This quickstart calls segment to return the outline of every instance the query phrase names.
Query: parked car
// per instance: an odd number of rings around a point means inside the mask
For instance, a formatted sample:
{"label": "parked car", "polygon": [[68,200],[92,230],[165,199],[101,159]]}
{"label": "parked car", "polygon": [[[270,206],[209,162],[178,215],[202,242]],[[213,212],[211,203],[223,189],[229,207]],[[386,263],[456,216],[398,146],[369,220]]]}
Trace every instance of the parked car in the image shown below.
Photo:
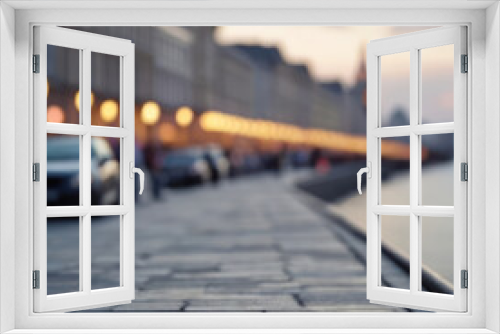
{"label": "parked car", "polygon": [[204,157],[204,151],[200,148],[187,148],[168,152],[163,160],[162,168],[163,180],[164,185],[174,187],[206,183],[210,180],[210,169],[207,162]]}
{"label": "parked car", "polygon": [[216,182],[222,179],[227,178],[229,174],[230,166],[229,162],[220,146],[213,144],[211,144],[206,147],[205,152],[205,158],[210,168],[210,178],[212,182]]}
{"label": "parked car", "polygon": [[[47,205],[79,205],[80,183],[80,159],[79,155],[80,149],[79,138],[71,136],[56,136],[47,139]],[[92,138],[91,145],[91,201],[92,205],[107,205],[118,204],[120,196],[120,170],[119,163],[115,158],[112,149],[106,140],[99,138]]]}

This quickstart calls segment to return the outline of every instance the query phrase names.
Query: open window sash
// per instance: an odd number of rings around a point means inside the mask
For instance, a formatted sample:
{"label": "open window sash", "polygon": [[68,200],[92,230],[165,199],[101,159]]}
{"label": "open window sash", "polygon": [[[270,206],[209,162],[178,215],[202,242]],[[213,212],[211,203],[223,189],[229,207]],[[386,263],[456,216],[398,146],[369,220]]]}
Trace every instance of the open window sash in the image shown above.
{"label": "open window sash", "polygon": [[[433,29],[371,41],[367,47],[367,163],[370,168],[367,180],[367,298],[373,303],[423,310],[467,312],[467,289],[462,287],[462,274],[467,268],[467,182],[461,181],[461,163],[467,163],[466,119],[467,103],[467,76],[463,56],[467,54],[466,35],[466,27],[453,26]],[[421,51],[425,49],[453,44],[453,122],[428,124],[422,123],[422,94]],[[452,294],[435,293],[426,291],[422,284],[422,217],[451,217],[453,221],[453,230],[448,237],[453,240],[453,273]],[[453,192],[454,206],[427,206],[422,204],[421,138],[424,135],[454,133]],[[409,125],[405,126],[382,127],[381,108],[381,57],[409,51],[410,59]],[[381,217],[388,215],[409,217],[409,290],[383,286],[382,273],[382,240]],[[381,169],[382,157],[381,140],[405,135],[409,138],[410,154],[410,205],[382,205],[381,196]]]}
{"label": "open window sash", "polygon": [[[37,26],[34,30],[34,62],[33,66],[34,114],[34,151],[33,162],[39,164],[39,181],[33,183],[34,199],[34,261],[33,265],[34,283],[34,312],[60,312],[95,308],[132,302],[135,296],[134,249],[134,146],[134,44],[126,40],[57,27]],[[48,294],[47,283],[47,217],[76,217],[79,221],[79,262],[79,288],[76,292],[56,294]],[[47,122],[48,79],[48,45],[72,49],[79,51],[79,102],[79,124],[71,124]],[[79,205],[71,206],[47,206],[47,135],[73,135],[79,137],[79,189]],[[117,287],[92,290],[92,269],[91,216],[120,216],[120,282]],[[91,123],[92,102],[91,83],[91,53],[118,56],[120,63],[120,86],[119,127],[95,126]],[[120,199],[118,205],[91,205],[91,188],[92,136],[116,138],[120,141]]]}

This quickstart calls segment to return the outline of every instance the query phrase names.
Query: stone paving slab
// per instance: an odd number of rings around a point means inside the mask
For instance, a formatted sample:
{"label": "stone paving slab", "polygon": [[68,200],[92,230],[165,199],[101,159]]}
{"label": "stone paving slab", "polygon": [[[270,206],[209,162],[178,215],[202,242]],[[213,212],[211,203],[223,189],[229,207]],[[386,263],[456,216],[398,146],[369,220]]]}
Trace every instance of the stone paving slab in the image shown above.
{"label": "stone paving slab", "polygon": [[[388,312],[405,310],[371,304],[366,299],[365,264],[352,253],[352,245],[348,245],[331,227],[334,222],[316,213],[303,203],[283,180],[270,174],[227,181],[216,187],[209,186],[165,192],[162,202],[146,202],[136,205],[136,300],[129,304],[105,308],[98,311],[133,312],[243,312],[247,311],[264,312],[362,312],[369,311]],[[100,273],[115,269],[101,276],[109,277],[117,267],[110,257],[103,257],[101,262],[93,257],[94,264]],[[92,227],[102,231],[104,238],[108,230],[106,217]],[[105,254],[108,244],[102,243],[92,254]],[[64,280],[54,272],[49,278]],[[65,238],[63,231],[58,237]],[[95,274],[96,285],[99,276]]]}

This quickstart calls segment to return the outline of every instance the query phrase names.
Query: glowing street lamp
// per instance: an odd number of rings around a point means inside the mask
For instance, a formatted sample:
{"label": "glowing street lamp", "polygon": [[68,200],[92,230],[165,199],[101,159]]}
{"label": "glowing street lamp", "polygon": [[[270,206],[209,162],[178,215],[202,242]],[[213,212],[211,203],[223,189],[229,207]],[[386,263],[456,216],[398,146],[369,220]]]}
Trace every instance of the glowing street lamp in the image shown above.
{"label": "glowing street lamp", "polygon": [[117,116],[119,112],[119,107],[117,102],[113,100],[109,99],[110,100],[106,100],[101,104],[100,109],[100,113],[101,119],[105,122],[110,123],[116,120]]}
{"label": "glowing street lamp", "polygon": [[185,106],[180,108],[179,108],[176,113],[176,121],[180,126],[185,127],[189,126],[192,122],[194,118],[194,113],[191,108]]}
{"label": "glowing street lamp", "polygon": [[147,101],[143,106],[141,110],[141,118],[142,122],[146,125],[153,125],[157,123],[159,119],[161,111],[160,107],[156,102],[152,101]]}

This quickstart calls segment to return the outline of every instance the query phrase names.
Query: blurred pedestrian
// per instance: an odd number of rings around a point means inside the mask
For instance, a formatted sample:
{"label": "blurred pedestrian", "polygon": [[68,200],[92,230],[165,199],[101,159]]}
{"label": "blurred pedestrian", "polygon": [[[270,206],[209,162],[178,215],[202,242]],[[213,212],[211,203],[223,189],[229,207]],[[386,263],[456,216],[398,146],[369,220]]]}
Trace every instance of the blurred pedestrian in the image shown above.
{"label": "blurred pedestrian", "polygon": [[329,158],[324,154],[322,154],[317,161],[317,162],[315,167],[317,172],[321,174],[327,174],[331,169],[331,163]]}
{"label": "blurred pedestrian", "polygon": [[287,154],[288,150],[286,145],[282,144],[278,150],[277,154],[275,156],[273,166],[274,164],[274,170],[277,176],[279,176],[286,166],[286,162]]}
{"label": "blurred pedestrian", "polygon": [[155,136],[151,136],[144,149],[144,153],[146,166],[151,176],[152,183],[152,195],[155,200],[161,200],[161,165],[162,153],[161,146],[158,140]]}

